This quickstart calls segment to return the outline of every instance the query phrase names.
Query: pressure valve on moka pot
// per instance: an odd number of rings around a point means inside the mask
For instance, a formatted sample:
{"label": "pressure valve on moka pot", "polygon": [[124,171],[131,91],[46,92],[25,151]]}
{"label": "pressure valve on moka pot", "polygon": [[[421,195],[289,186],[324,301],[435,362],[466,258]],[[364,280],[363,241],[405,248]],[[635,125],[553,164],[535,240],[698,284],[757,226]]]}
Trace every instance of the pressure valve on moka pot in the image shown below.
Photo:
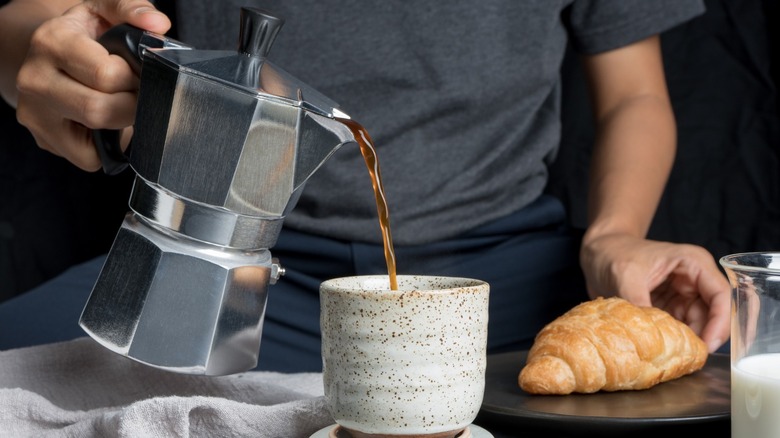
{"label": "pressure valve on moka pot", "polygon": [[191,374],[224,375],[248,370],[257,365],[268,287],[284,272],[271,253],[287,213],[294,207],[306,181],[338,147],[355,140],[349,129],[334,117],[345,117],[331,100],[292,77],[265,58],[283,21],[263,11],[242,7],[238,51],[197,50],[182,43],[126,26],[111,29],[101,41],[110,51],[126,58],[140,74],[140,88],[132,142],[125,156],[119,147],[117,131],[95,131],[95,140],[107,173],[115,173],[129,164],[136,174],[127,214],[81,316],[79,325],[92,337],[110,350],[159,368]]}

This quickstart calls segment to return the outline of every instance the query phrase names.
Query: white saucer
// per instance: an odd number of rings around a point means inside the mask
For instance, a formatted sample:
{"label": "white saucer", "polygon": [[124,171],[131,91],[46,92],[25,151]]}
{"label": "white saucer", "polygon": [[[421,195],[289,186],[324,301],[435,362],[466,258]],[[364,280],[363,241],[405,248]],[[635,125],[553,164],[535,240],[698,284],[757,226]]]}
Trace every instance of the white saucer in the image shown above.
{"label": "white saucer", "polygon": [[[470,430],[472,438],[494,438],[492,434],[486,430],[479,426],[472,424],[468,426]],[[309,437],[312,438],[327,438],[331,430],[338,425],[334,424],[321,429]]]}

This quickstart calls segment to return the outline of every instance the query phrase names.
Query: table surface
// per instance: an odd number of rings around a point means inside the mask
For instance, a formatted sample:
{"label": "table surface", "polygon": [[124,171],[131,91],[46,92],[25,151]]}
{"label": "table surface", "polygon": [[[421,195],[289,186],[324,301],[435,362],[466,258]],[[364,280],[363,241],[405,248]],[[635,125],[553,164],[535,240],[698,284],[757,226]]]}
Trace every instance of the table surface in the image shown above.
{"label": "table surface", "polygon": [[541,428],[537,429],[525,427],[519,430],[516,426],[509,424],[503,424],[495,419],[480,414],[474,422],[488,431],[496,438],[581,438],[597,436],[601,438],[621,437],[640,438],[659,438],[665,435],[674,436],[705,436],[709,438],[727,438],[731,436],[731,425],[730,420],[722,420],[705,423],[655,427],[645,430],[639,429],[630,433],[622,431],[604,435],[603,431],[596,432],[584,428],[580,434],[566,434]]}

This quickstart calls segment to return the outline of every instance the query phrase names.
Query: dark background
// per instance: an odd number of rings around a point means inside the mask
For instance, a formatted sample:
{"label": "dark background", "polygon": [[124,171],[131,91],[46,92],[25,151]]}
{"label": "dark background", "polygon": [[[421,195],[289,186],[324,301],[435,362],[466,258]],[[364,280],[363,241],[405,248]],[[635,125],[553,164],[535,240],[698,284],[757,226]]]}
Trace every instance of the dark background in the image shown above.
{"label": "dark background", "polygon": [[0,108],[0,301],[27,290],[60,273],[71,265],[81,262],[107,251],[127,209],[127,203],[132,174],[129,170],[115,177],[110,177],[100,172],[90,173],[82,171],[63,159],[38,148],[28,131],[16,122],[14,110],[3,101]]}
{"label": "dark background", "polygon": [[[780,119],[776,86],[780,83],[777,27],[779,21],[777,0],[704,0],[708,10],[705,14],[662,35],[662,43],[668,86],[678,125],[678,155],[665,192],[649,234],[652,239],[692,243],[704,246],[717,258],[731,253],[747,251],[780,250]],[[564,70],[563,142],[548,191],[565,200],[575,227],[584,228],[586,223],[587,170],[593,137],[593,128],[584,79],[574,56],[566,60]]]}
{"label": "dark background", "polygon": [[[778,114],[778,36],[775,28],[778,21],[777,0],[706,0],[708,13],[663,35],[662,39],[669,87],[678,123],[678,156],[665,194],[650,232],[650,238],[703,245],[717,258],[730,253],[760,250],[780,250],[780,118]],[[128,170],[118,176],[83,172],[60,158],[38,149],[27,130],[16,123],[13,109],[2,102],[0,108],[0,302],[44,282],[73,265],[106,252],[125,214],[132,172]],[[564,65],[564,138],[558,161],[554,167],[549,192],[563,199],[570,211],[574,227],[585,228],[586,175],[593,135],[590,112],[581,71],[572,55]]]}

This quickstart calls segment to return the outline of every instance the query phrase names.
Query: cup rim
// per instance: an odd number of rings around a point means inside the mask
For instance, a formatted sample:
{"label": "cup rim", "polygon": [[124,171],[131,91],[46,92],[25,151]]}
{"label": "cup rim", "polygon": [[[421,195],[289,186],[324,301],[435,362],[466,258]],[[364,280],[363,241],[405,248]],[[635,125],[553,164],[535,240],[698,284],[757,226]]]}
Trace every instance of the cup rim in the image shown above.
{"label": "cup rim", "polygon": [[[719,260],[720,265],[725,268],[737,271],[760,272],[767,272],[780,275],[780,251],[757,251],[753,252],[744,252],[731,254],[721,257]],[[759,257],[769,258],[773,260],[778,260],[777,266],[761,266],[741,264],[737,263],[738,260],[748,258],[761,258]]]}
{"label": "cup rim", "polygon": [[[377,274],[375,275],[364,275],[344,276],[332,278],[322,281],[320,285],[320,289],[328,288],[346,292],[353,291],[360,292],[368,290],[380,293],[406,293],[411,291],[422,292],[435,292],[456,289],[469,289],[489,287],[488,281],[473,278],[457,276],[436,275],[400,274],[396,276],[399,287],[396,291],[389,288],[389,275],[385,274]],[[447,281],[445,287],[436,288],[432,287],[403,287],[403,283],[418,282],[421,280],[426,281],[432,284],[436,281]],[[366,286],[365,285],[375,280],[377,285],[382,281],[382,287],[377,287],[372,285]],[[338,283],[343,283],[348,281],[355,281],[354,285],[348,286]]]}

